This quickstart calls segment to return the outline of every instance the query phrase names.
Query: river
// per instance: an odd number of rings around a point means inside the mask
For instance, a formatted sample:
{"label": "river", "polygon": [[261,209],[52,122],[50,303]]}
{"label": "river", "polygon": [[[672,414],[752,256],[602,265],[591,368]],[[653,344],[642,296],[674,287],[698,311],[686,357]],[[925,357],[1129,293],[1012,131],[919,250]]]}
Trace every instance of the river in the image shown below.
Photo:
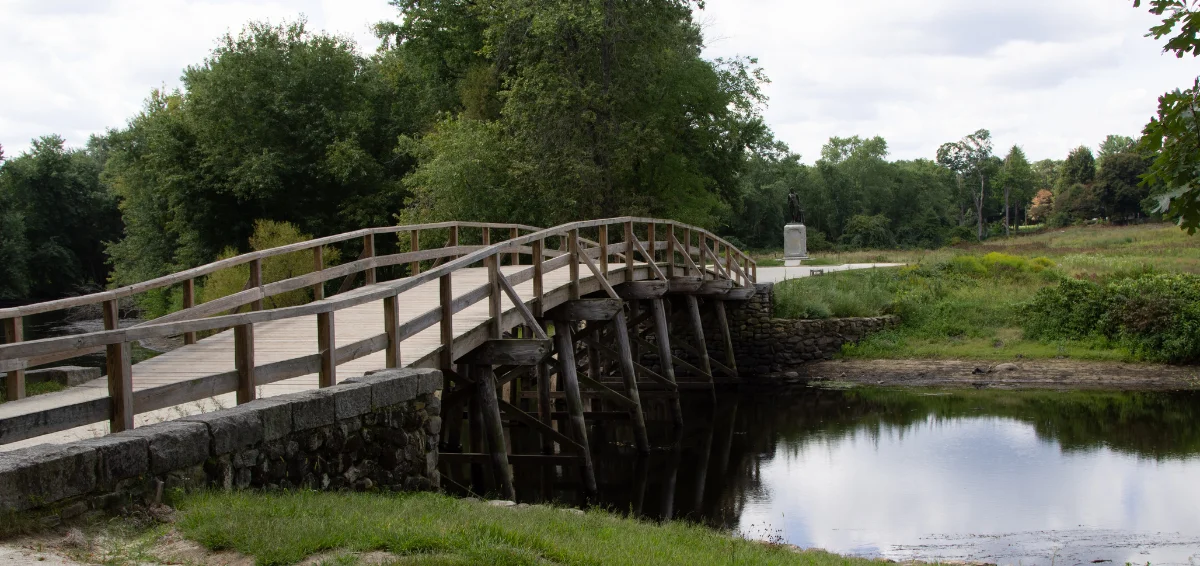
{"label": "river", "polygon": [[[684,518],[751,537],[849,554],[904,560],[966,560],[1021,565],[1111,563],[1194,564],[1200,557],[1200,393],[1014,392],[797,388],[786,392],[723,392],[716,408],[703,396],[685,398],[686,428],[679,437],[663,422],[651,430],[660,446],[678,437],[679,451],[657,450],[647,458],[634,455],[626,428],[614,423],[592,431],[601,505],[651,519]],[[579,503],[578,481],[571,469],[545,483],[536,470],[517,469],[518,500]]]}

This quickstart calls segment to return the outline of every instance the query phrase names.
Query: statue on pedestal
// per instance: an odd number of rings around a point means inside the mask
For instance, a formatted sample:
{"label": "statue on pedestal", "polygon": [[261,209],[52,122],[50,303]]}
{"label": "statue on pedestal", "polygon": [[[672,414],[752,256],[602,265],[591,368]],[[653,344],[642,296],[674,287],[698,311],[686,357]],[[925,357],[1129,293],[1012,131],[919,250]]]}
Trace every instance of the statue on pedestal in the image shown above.
{"label": "statue on pedestal", "polygon": [[806,243],[806,228],[803,222],[803,209],[794,190],[790,190],[788,196],[788,222],[784,229],[785,254],[784,254],[785,266],[798,266],[801,260],[808,259]]}

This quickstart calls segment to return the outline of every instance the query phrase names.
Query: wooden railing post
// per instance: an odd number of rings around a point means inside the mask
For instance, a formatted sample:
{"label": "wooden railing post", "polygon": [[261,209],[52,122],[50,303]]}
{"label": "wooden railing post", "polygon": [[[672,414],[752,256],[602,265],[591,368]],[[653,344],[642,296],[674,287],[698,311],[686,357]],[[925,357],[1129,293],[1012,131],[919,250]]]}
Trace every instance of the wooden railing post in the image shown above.
{"label": "wooden railing post", "polygon": [[649,254],[649,263],[656,263],[657,254],[655,244],[656,229],[655,224],[652,222],[647,224],[648,242],[647,240],[646,250]]}
{"label": "wooden railing post", "polygon": [[385,332],[387,336],[387,344],[385,350],[385,367],[389,369],[402,367],[401,350],[401,343],[399,327],[398,296],[389,296],[384,298],[384,316]]}
{"label": "wooden railing post", "polygon": [[[249,288],[253,289],[262,286],[262,282],[261,259],[255,259],[250,261]],[[263,300],[260,298],[251,303],[251,308],[254,312],[263,310]]]}
{"label": "wooden railing post", "polygon": [[439,303],[441,311],[440,330],[441,352],[441,369],[450,370],[453,366],[453,350],[452,352],[454,334],[453,329],[453,299],[451,273],[447,273],[439,278]]}
{"label": "wooden railing post", "polygon": [[[419,230],[410,230],[410,251],[415,252],[420,251]],[[409,276],[417,276],[420,272],[420,261],[413,261],[410,264]]]}
{"label": "wooden railing post", "polygon": [[667,265],[667,269],[666,273],[669,279],[675,277],[675,270],[674,266],[675,262],[675,245],[674,224],[667,224],[667,249],[666,253]]}
{"label": "wooden railing post", "polygon": [[[134,421],[131,357],[129,343],[122,343],[106,345],[106,361],[108,386],[111,401],[110,432],[119,432],[132,429]],[[116,298],[103,302],[103,312],[105,330],[116,330],[119,326],[119,306]]]}
{"label": "wooden railing post", "polygon": [[539,239],[532,242],[533,262],[533,287],[534,297],[536,304],[534,312],[536,316],[540,317],[544,315],[543,301],[544,291],[544,276],[543,253],[544,239]]}
{"label": "wooden railing post", "polygon": [[237,403],[242,404],[252,401],[256,398],[256,389],[254,351],[254,336],[252,324],[245,324],[234,327],[234,344],[235,366],[238,374]]}
{"label": "wooden railing post", "polygon": [[[323,246],[318,246],[313,248],[314,262],[314,272],[324,271]],[[324,282],[318,282],[312,286],[314,301],[322,300],[325,298],[324,287]]]}
{"label": "wooden railing post", "polygon": [[707,256],[704,251],[707,245],[707,235],[703,232],[699,232],[698,237],[699,251],[698,256],[699,260],[697,264],[700,271],[700,275],[702,279],[708,279],[708,275],[706,267]]}
{"label": "wooden railing post", "polygon": [[577,229],[568,231],[568,247],[570,256],[569,267],[570,278],[569,289],[569,296],[572,300],[581,298],[579,283],[579,256],[580,252],[579,248],[578,233]]}
{"label": "wooden railing post", "polygon": [[[450,228],[447,244],[448,247],[457,247],[459,244],[459,227],[456,225]],[[455,255],[450,257],[450,260],[456,259],[460,256]]]}
{"label": "wooden railing post", "polygon": [[635,248],[633,242],[635,237],[633,229],[633,225],[632,221],[624,222],[626,277],[626,281],[634,281],[634,260]]}
{"label": "wooden railing post", "polygon": [[318,351],[320,355],[319,378],[319,387],[323,388],[330,387],[336,384],[336,352],[334,312],[322,312],[317,314],[318,334]]}
{"label": "wooden railing post", "polygon": [[608,271],[609,256],[608,251],[608,225],[602,225],[598,227],[598,237],[600,249],[600,254],[599,263],[601,272],[607,275]]}
{"label": "wooden railing post", "polygon": [[[25,397],[25,370],[20,369],[7,372],[6,377],[6,398],[10,401],[20,399]],[[23,341],[23,323],[21,317],[14,317],[4,320],[4,328],[7,343],[15,343]]]}
{"label": "wooden railing post", "polygon": [[[515,249],[510,253],[510,265],[516,266],[520,264],[520,257],[519,250]],[[519,234],[518,228],[514,227],[510,229],[510,240],[514,240],[518,238]]]}
{"label": "wooden railing post", "polygon": [[499,266],[501,259],[500,254],[493,254],[485,259],[488,273],[488,295],[490,331],[490,338],[495,339],[500,339],[502,334],[501,307],[501,292],[499,278]]}
{"label": "wooden railing post", "polygon": [[[685,228],[683,234],[683,239],[681,243],[684,249],[680,252],[689,258],[691,258],[691,228]],[[684,274],[686,276],[691,276],[691,266],[685,261]]]}
{"label": "wooden railing post", "polygon": [[[364,252],[363,254],[364,258],[371,258],[375,257],[375,237],[373,233],[364,236]],[[372,267],[365,270],[365,281],[367,285],[375,284],[377,281],[377,273],[375,268]]]}
{"label": "wooden railing post", "polygon": [[[190,278],[184,282],[183,291],[183,309],[185,310],[195,306],[195,302],[194,279]],[[183,334],[183,340],[185,345],[196,344],[196,332],[187,332]]]}

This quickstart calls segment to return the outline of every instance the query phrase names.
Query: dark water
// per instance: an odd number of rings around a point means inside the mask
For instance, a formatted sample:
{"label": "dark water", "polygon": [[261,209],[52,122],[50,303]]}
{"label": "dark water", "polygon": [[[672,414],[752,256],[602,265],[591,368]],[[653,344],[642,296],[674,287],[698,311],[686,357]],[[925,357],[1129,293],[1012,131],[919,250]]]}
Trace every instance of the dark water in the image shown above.
{"label": "dark water", "polygon": [[[705,399],[686,399],[687,425],[675,451],[657,451],[646,459],[632,454],[627,427],[617,421],[593,431],[601,505],[651,518],[686,518],[753,537],[846,553],[900,559],[982,560],[1004,564],[1084,564],[1111,559],[1115,564],[1190,564],[1200,561],[1200,396],[1194,393],[966,392],[802,389],[785,393],[724,392],[716,409]],[[574,470],[548,477],[538,466],[519,466],[516,471],[520,500],[578,502]],[[670,427],[660,424],[652,431],[659,446],[673,442]]]}

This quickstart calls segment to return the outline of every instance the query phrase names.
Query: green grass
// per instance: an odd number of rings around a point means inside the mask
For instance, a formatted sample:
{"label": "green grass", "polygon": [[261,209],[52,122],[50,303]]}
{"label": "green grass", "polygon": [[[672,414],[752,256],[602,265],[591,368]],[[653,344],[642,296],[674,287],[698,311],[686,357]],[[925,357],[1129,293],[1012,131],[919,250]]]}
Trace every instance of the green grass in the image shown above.
{"label": "green grass", "polygon": [[[846,346],[841,354],[848,358],[887,359],[902,358],[1006,360],[1021,358],[1043,359],[1065,357],[1076,359],[1134,361],[1138,358],[1128,349],[1102,340],[1044,342],[1023,337],[1021,308],[1041,288],[1055,284],[1063,277],[1104,278],[1151,269],[1162,272],[1200,273],[1200,237],[1190,237],[1174,226],[1160,224],[1126,227],[1091,226],[1041,232],[1036,234],[930,251],[869,251],[825,256],[850,263],[870,261],[907,263],[914,267],[832,273],[821,277],[792,280],[776,286],[776,315],[791,318],[818,318],[899,314],[903,320],[900,328],[871,336],[859,344]],[[1049,258],[1056,265],[1044,273],[1014,274],[999,272],[967,277],[944,275],[936,266],[972,262],[964,256],[980,257],[990,253],[1004,253],[1028,260],[1038,257]]]}
{"label": "green grass", "polygon": [[177,528],[183,535],[213,550],[233,550],[253,557],[258,564],[291,564],[318,553],[384,551],[400,556],[397,564],[748,564],[865,565],[871,561],[812,551],[799,553],[782,546],[750,541],[696,525],[679,522],[656,524],[621,517],[601,510],[579,515],[550,507],[496,508],[479,501],[458,499],[436,494],[375,494],[292,492],[277,493],[209,492],[185,496],[179,503]]}
{"label": "green grass", "polygon": [[[31,383],[26,383],[26,397],[65,390],[66,387],[58,382],[48,381],[47,382]],[[6,392],[0,389],[0,403],[7,402]]]}

